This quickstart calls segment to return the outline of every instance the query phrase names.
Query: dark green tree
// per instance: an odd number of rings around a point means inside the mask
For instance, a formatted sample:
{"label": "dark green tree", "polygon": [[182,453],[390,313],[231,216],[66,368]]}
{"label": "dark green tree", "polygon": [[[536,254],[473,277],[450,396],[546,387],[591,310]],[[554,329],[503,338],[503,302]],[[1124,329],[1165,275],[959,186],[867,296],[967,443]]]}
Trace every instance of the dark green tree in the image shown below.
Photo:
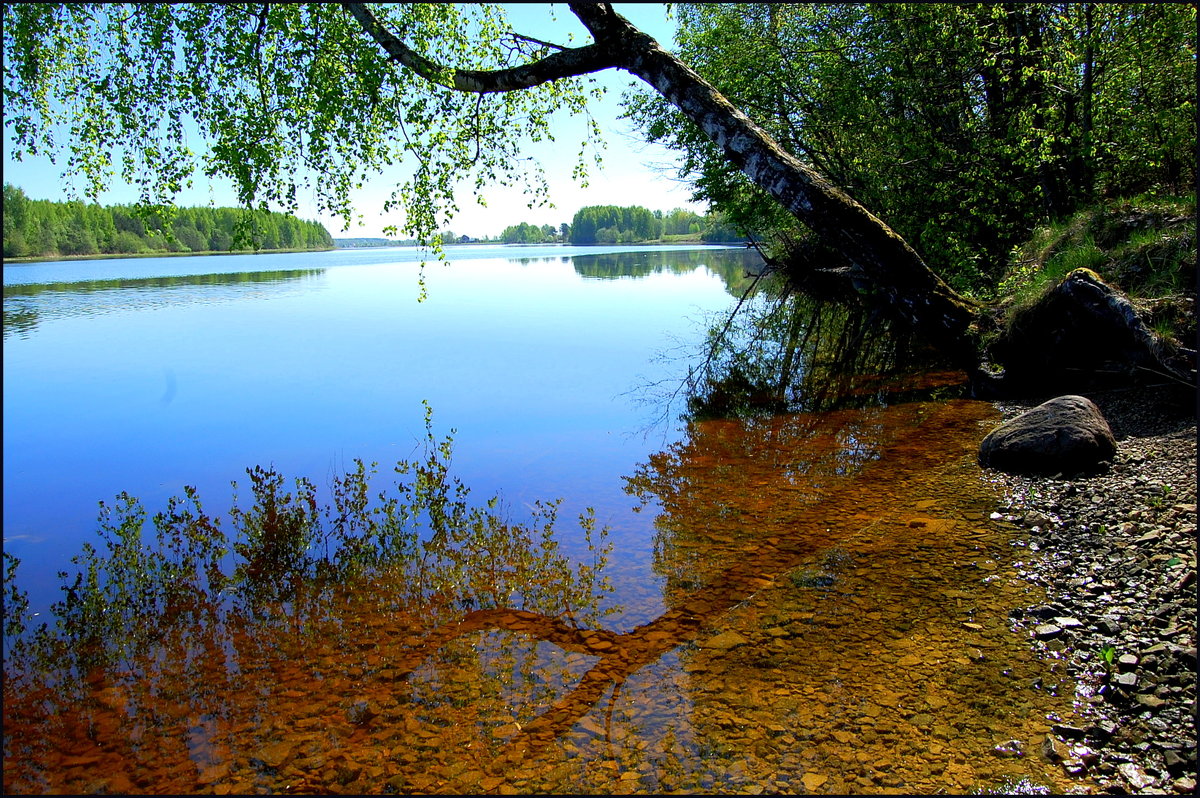
{"label": "dark green tree", "polygon": [[[737,106],[754,109],[755,119],[781,144],[884,219],[958,288],[987,292],[1002,275],[1010,250],[1040,222],[1066,216],[1098,195],[1161,189],[1176,192],[1195,180],[1195,7],[1182,4],[963,4],[883,3],[875,4],[683,4],[679,10],[679,54]],[[684,153],[682,175],[736,226],[763,225],[777,230],[796,226],[764,189],[747,178],[704,133],[655,93],[644,90],[632,98],[633,115],[645,134]]]}
{"label": "dark green tree", "polygon": [[242,209],[214,208],[177,208],[168,220],[128,206],[105,207],[74,201],[64,203],[29,199],[21,188],[4,184],[4,253],[6,257],[111,254],[137,254],[154,251],[195,252],[258,248],[326,249],[333,246],[332,238],[323,225],[272,212],[253,212]]}

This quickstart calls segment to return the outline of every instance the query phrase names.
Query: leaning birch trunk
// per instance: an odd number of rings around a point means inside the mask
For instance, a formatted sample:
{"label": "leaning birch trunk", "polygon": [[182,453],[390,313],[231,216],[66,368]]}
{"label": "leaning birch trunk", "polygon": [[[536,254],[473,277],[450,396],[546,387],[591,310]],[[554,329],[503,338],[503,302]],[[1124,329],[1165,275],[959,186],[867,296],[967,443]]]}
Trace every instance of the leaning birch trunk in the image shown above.
{"label": "leaning birch trunk", "polygon": [[952,289],[924,263],[918,254],[882,221],[785,150],[693,70],[604,4],[571,3],[571,8],[592,33],[597,42],[614,53],[617,65],[642,79],[696,124],[749,178],[773,196],[792,215],[844,255],[853,266],[855,289],[899,322],[919,333],[969,371],[978,367],[980,352],[973,326],[981,309]]}
{"label": "leaning birch trunk", "polygon": [[879,219],[788,152],[698,74],[614,11],[608,3],[569,3],[571,10],[591,32],[595,42],[579,48],[563,48],[537,61],[514,68],[483,71],[448,68],[415,51],[380,23],[365,3],[343,4],[393,61],[428,81],[454,91],[481,93],[517,91],[554,80],[615,68],[623,69],[648,83],[721,147],[726,157],[850,262],[854,290],[902,324],[919,333],[966,370],[976,370],[980,350],[973,326],[981,309],[957,293],[932,271],[910,246]]}

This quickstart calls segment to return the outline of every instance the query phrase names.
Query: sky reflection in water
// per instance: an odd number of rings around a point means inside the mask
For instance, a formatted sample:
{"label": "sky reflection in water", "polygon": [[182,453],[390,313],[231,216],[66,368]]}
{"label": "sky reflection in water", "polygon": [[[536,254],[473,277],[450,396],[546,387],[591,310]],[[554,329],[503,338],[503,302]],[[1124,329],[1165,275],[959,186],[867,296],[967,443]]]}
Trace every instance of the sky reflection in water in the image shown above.
{"label": "sky reflection in water", "polygon": [[413,453],[422,430],[422,399],[431,403],[440,432],[455,428],[458,474],[481,495],[500,491],[515,508],[540,498],[566,497],[565,518],[590,504],[646,559],[646,521],[632,515],[618,479],[674,430],[660,428],[651,442],[636,434],[659,410],[638,405],[636,390],[649,382],[686,373],[684,364],[658,361],[659,355],[700,340],[704,315],[725,308],[731,297],[710,269],[738,275],[753,261],[745,251],[715,248],[451,247],[452,265],[429,262],[424,269],[429,298],[417,303],[420,252],[409,249],[339,251],[303,254],[83,261],[5,266],[4,411],[5,547],[23,560],[22,574],[39,608],[58,597],[53,575],[94,531],[97,503],[126,490],[153,510],[191,483],[214,513],[228,503],[230,480],[244,481],[246,467],[271,464],[290,477],[307,476],[319,485],[358,458],[388,465]]}
{"label": "sky reflection in water", "polygon": [[741,252],[590,254],[574,260],[541,251],[426,266],[429,301],[416,303],[416,263],[388,263],[383,252],[290,256],[264,275],[229,257],[224,279],[209,259],[193,259],[191,275],[95,276],[86,290],[6,288],[5,313],[21,311],[30,323],[5,337],[5,535],[30,584],[42,589],[94,528],[95,502],[127,489],[153,513],[186,484],[197,485],[209,514],[222,514],[229,481],[260,462],[320,484],[359,457],[388,465],[418,449],[424,398],[434,409],[435,434],[456,426],[455,471],[480,499],[500,490],[518,518],[534,499],[564,496],[563,527],[586,504],[612,529],[612,578],[622,615],[591,628],[537,612],[484,608],[448,618],[406,604],[386,577],[308,606],[301,601],[259,604],[246,614],[199,608],[197,624],[169,623],[147,659],[89,675],[82,700],[59,701],[54,692],[5,695],[6,785],[19,791],[581,792],[957,792],[1022,777],[1063,789],[1062,772],[1033,756],[1001,760],[991,747],[1014,738],[1033,751],[1051,710],[1069,722],[1069,699],[1027,688],[1046,673],[994,610],[1023,600],[1002,574],[1013,534],[987,519],[994,498],[972,458],[975,442],[996,413],[984,403],[960,401],[694,424],[684,435],[633,436],[647,416],[628,391],[684,367],[654,359],[678,338],[695,343],[704,328],[687,321],[729,304],[723,282],[701,263],[738,277],[748,264]]}

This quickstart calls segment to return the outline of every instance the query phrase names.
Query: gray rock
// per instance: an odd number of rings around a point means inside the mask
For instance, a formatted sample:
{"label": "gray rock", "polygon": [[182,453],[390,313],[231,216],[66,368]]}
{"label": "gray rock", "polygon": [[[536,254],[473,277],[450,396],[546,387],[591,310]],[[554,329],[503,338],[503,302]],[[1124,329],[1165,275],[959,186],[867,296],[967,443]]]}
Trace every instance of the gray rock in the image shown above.
{"label": "gray rock", "polygon": [[1128,672],[1117,675],[1113,680],[1117,685],[1123,688],[1130,689],[1136,686],[1138,679],[1137,675],[1132,672]]}
{"label": "gray rock", "polygon": [[1164,706],[1167,702],[1155,695],[1151,694],[1138,694],[1135,699],[1137,703],[1151,710],[1157,710]]}
{"label": "gray rock", "polygon": [[1050,640],[1058,637],[1064,632],[1061,627],[1051,624],[1044,624],[1036,627],[1034,631],[1037,638],[1041,640]]}
{"label": "gray rock", "polygon": [[1163,753],[1164,764],[1169,772],[1177,776],[1182,774],[1189,764],[1187,760],[1177,752],[1173,750],[1168,750]]}
{"label": "gray rock", "polygon": [[988,348],[993,359],[1004,366],[1002,390],[1028,394],[1038,392],[1062,392],[1129,385],[1168,373],[1183,384],[1194,383],[1194,368],[1184,352],[1176,353],[1149,329],[1124,293],[1106,284],[1093,270],[1076,268],[1033,305],[1015,315],[1007,330]]}
{"label": "gray rock", "polygon": [[1093,723],[1086,729],[1088,737],[1100,741],[1106,741],[1113,737],[1118,728],[1117,724],[1110,720],[1102,720]]}
{"label": "gray rock", "polygon": [[1082,396],[1069,395],[1052,399],[1006,422],[987,435],[980,445],[978,459],[982,466],[1012,473],[1029,474],[1090,473],[1100,470],[1101,464],[1111,461],[1116,453],[1116,442],[1107,421],[1093,402]]}
{"label": "gray rock", "polygon": [[1041,748],[1042,756],[1048,761],[1054,763],[1060,762],[1070,757],[1070,750],[1065,744],[1049,734],[1044,739]]}
{"label": "gray rock", "polygon": [[993,752],[996,756],[1004,758],[1018,758],[1024,755],[1024,749],[1021,740],[1012,739],[999,744],[993,747]]}
{"label": "gray rock", "polygon": [[1143,769],[1132,763],[1125,763],[1118,766],[1118,771],[1128,784],[1134,788],[1140,790],[1149,787],[1155,783],[1155,779],[1147,774]]}
{"label": "gray rock", "polygon": [[1067,724],[1053,724],[1052,731],[1056,734],[1067,739],[1082,740],[1085,736],[1085,730],[1081,728]]}

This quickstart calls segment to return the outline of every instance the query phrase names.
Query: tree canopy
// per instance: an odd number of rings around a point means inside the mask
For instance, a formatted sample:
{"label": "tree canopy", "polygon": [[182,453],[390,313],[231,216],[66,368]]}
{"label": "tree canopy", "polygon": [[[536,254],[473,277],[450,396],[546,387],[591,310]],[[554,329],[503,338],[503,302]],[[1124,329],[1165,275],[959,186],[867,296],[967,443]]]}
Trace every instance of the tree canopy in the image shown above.
{"label": "tree canopy", "polygon": [[[340,3],[206,3],[178,4],[4,4],[3,31],[5,125],[10,129],[15,159],[27,153],[65,156],[66,173],[83,178],[85,195],[94,197],[117,177],[138,188],[140,203],[165,206],[199,172],[203,179],[229,178],[245,206],[297,210],[299,198],[311,191],[320,209],[351,220],[350,192],[370,175],[397,174],[396,189],[385,210],[400,206],[406,211],[405,232],[419,238],[430,238],[455,211],[455,186],[463,181],[481,197],[486,184],[526,184],[533,203],[545,199],[546,187],[540,168],[522,154],[528,142],[552,138],[548,119],[553,111],[580,112],[588,95],[579,79],[546,80],[528,90],[483,93],[448,90],[442,75],[459,66],[499,71],[564,51],[510,31],[499,8],[476,4],[389,4],[367,12],[374,23],[443,60],[446,66],[409,68],[394,61]],[[582,151],[576,173],[587,173]]]}
{"label": "tree canopy", "polygon": [[540,226],[524,222],[506,227],[500,235],[500,240],[507,244],[527,244],[558,243],[564,240],[562,229],[568,227],[565,223],[559,227],[546,224]]}
{"label": "tree canopy", "polygon": [[[1002,276],[1009,251],[1043,221],[1064,217],[1103,194],[1122,196],[1153,190],[1190,193],[1195,180],[1195,5],[1059,3],[991,4],[907,3],[848,4],[694,4],[679,5],[678,55],[790,150],[885,220],[939,272],[963,289],[986,290]],[[654,91],[642,90],[632,97],[632,113],[644,134],[683,153],[682,173],[704,198],[744,225],[769,219],[777,229],[795,225],[764,190],[733,166],[713,142]]]}

